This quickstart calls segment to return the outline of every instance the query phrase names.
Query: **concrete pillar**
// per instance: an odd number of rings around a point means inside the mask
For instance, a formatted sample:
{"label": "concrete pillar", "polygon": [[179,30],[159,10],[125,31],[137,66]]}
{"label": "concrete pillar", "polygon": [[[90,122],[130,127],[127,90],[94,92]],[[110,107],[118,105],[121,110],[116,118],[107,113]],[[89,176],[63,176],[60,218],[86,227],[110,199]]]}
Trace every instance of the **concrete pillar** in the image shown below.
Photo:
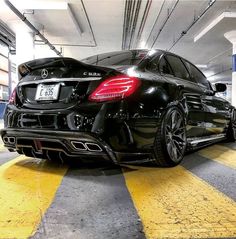
{"label": "concrete pillar", "polygon": [[236,30],[234,30],[229,32],[228,32],[224,34],[224,37],[231,42],[233,46],[232,59],[232,93],[231,91],[232,99],[232,105],[236,107]]}
{"label": "concrete pillar", "polygon": [[21,29],[21,28],[17,31],[16,32],[16,64],[18,65],[24,62],[29,61],[34,59],[34,34],[27,29]]}

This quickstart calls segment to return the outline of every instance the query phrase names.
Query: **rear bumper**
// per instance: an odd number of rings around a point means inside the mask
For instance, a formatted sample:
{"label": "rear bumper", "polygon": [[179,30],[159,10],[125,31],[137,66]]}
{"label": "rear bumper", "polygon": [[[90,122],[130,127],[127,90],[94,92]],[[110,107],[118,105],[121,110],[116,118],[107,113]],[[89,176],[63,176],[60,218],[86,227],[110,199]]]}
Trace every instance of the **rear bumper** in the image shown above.
{"label": "rear bumper", "polygon": [[117,152],[113,151],[111,147],[105,142],[95,134],[71,131],[40,130],[38,129],[7,128],[0,131],[5,146],[11,151],[16,151],[21,154],[24,154],[31,157],[45,158],[52,159],[52,157],[58,156],[62,160],[70,158],[95,158],[109,160],[113,161],[115,163],[135,161],[144,160],[151,158],[151,155],[147,153],[129,153]]}

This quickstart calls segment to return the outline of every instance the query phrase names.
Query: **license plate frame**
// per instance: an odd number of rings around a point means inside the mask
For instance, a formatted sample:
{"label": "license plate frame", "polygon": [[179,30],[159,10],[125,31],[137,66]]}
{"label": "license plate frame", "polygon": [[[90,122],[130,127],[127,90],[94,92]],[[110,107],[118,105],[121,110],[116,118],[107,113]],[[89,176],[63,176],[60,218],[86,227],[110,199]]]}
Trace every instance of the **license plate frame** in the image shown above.
{"label": "license plate frame", "polygon": [[43,84],[39,84],[37,87],[35,97],[35,101],[54,101],[58,100],[59,93],[60,89],[60,84],[49,84],[51,85]]}

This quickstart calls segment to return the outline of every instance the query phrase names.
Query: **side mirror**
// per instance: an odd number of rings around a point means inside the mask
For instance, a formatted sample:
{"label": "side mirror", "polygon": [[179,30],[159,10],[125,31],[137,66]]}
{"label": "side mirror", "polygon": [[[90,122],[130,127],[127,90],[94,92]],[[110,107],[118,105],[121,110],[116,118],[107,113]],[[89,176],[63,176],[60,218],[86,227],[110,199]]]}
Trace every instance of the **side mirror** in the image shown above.
{"label": "side mirror", "polygon": [[215,86],[216,92],[225,92],[227,88],[226,84],[220,83],[216,83]]}

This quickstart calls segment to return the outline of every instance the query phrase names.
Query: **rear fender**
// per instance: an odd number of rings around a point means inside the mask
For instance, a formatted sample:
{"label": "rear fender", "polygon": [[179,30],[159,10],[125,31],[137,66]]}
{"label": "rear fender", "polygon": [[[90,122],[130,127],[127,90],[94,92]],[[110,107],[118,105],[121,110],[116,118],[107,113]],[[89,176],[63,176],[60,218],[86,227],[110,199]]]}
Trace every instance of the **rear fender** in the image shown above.
{"label": "rear fender", "polygon": [[169,108],[174,107],[176,107],[181,110],[181,111],[185,117],[184,116],[185,120],[185,124],[187,124],[187,120],[188,110],[186,102],[186,101],[183,97],[183,99],[179,101],[179,100],[174,101],[169,103],[166,108],[162,113],[162,115],[163,115],[167,112]]}

